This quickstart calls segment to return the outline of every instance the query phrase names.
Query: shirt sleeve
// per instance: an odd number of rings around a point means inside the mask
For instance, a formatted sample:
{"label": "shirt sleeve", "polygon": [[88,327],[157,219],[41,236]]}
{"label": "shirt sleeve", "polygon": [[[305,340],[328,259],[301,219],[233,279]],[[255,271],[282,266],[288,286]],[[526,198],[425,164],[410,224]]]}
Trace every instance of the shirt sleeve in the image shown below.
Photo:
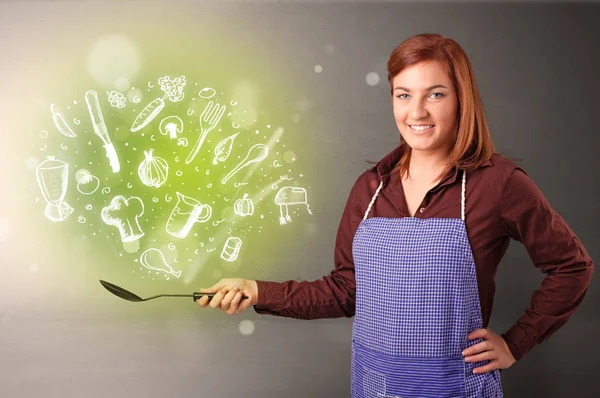
{"label": "shirt sleeve", "polygon": [[334,252],[334,263],[335,267],[330,274],[319,280],[311,281],[298,281],[290,280],[283,282],[263,281],[257,280],[258,290],[258,301],[254,308],[257,313],[302,319],[308,319],[350,317],[354,316],[355,310],[355,291],[356,287],[352,251],[352,241],[360,221],[358,209],[355,202],[356,183],[350,193],[338,227]]}
{"label": "shirt sleeve", "polygon": [[592,260],[580,241],[564,220],[551,206],[543,194],[530,177],[519,167],[512,170],[505,183],[502,192],[501,215],[503,226],[511,238],[523,243],[533,263],[545,276],[539,288],[532,294],[529,308],[507,332],[502,335],[515,359],[519,360],[535,346],[553,335],[573,314],[582,302],[587,291],[593,272],[594,266]]}

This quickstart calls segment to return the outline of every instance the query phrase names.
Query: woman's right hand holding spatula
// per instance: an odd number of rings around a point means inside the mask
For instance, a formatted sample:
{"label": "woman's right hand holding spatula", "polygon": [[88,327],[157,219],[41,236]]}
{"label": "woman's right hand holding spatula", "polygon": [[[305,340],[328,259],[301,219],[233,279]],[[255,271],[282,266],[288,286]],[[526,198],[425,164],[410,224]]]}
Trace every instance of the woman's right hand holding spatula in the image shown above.
{"label": "woman's right hand holding spatula", "polygon": [[206,296],[202,296],[198,301],[199,305],[204,308],[208,306],[212,308],[218,309],[230,315],[236,314],[246,310],[258,303],[258,287],[256,281],[239,278],[224,278],[209,288],[200,289],[199,293],[216,293],[211,300]]}

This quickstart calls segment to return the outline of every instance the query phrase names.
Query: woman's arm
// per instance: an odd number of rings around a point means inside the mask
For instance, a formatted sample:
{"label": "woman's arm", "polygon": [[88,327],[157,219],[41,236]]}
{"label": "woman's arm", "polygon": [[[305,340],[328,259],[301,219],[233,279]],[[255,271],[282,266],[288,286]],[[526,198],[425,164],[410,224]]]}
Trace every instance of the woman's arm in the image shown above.
{"label": "woman's arm", "polygon": [[592,277],[594,266],[592,260],[580,241],[561,216],[552,208],[543,194],[530,177],[521,168],[515,168],[510,173],[504,185],[502,193],[501,214],[503,225],[510,237],[523,243],[534,265],[546,275],[539,288],[532,294],[530,306],[512,327],[502,335],[516,360],[520,359],[536,345],[549,338],[570,318],[582,302]]}
{"label": "woman's arm", "polygon": [[350,192],[337,232],[334,255],[335,268],[330,274],[317,281],[297,281],[291,280],[283,282],[257,281],[258,289],[258,303],[253,307],[258,314],[266,314],[303,319],[331,318],[342,317],[353,317],[355,310],[355,283],[354,266],[352,254],[352,241],[361,218],[360,210],[355,202],[355,192],[357,185],[356,183]]}

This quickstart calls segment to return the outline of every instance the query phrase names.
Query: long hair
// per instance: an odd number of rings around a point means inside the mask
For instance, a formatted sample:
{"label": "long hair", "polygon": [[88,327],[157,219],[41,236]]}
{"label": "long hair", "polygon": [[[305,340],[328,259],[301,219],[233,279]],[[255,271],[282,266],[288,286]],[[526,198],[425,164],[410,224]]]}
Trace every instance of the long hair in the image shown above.
{"label": "long hair", "polygon": [[[388,79],[390,86],[390,92],[393,96],[392,79],[407,67],[421,62],[436,61],[443,66],[453,82],[458,101],[457,123],[458,127],[457,137],[450,155],[448,164],[441,175],[445,175],[449,170],[455,167],[469,171],[473,170],[490,159],[495,152],[485,112],[469,58],[461,46],[453,39],[437,34],[430,34],[426,33],[410,37],[393,50],[387,63]],[[404,150],[402,157],[394,169],[393,174],[398,176],[407,174],[411,155],[411,149],[406,142],[401,142]]]}

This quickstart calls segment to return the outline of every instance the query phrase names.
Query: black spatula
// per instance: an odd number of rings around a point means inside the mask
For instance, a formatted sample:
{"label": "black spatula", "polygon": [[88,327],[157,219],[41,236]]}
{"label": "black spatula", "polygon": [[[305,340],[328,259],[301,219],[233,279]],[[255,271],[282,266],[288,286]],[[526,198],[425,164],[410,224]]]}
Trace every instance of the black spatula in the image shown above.
{"label": "black spatula", "polygon": [[[216,294],[212,293],[205,293],[195,292],[192,294],[162,294],[153,296],[146,298],[142,298],[135,294],[131,292],[113,284],[102,280],[100,282],[108,291],[121,298],[130,301],[135,302],[139,302],[146,301],[161,297],[192,297],[194,301],[198,300],[203,296],[207,296],[210,300]],[[247,298],[245,295],[243,298]]]}

